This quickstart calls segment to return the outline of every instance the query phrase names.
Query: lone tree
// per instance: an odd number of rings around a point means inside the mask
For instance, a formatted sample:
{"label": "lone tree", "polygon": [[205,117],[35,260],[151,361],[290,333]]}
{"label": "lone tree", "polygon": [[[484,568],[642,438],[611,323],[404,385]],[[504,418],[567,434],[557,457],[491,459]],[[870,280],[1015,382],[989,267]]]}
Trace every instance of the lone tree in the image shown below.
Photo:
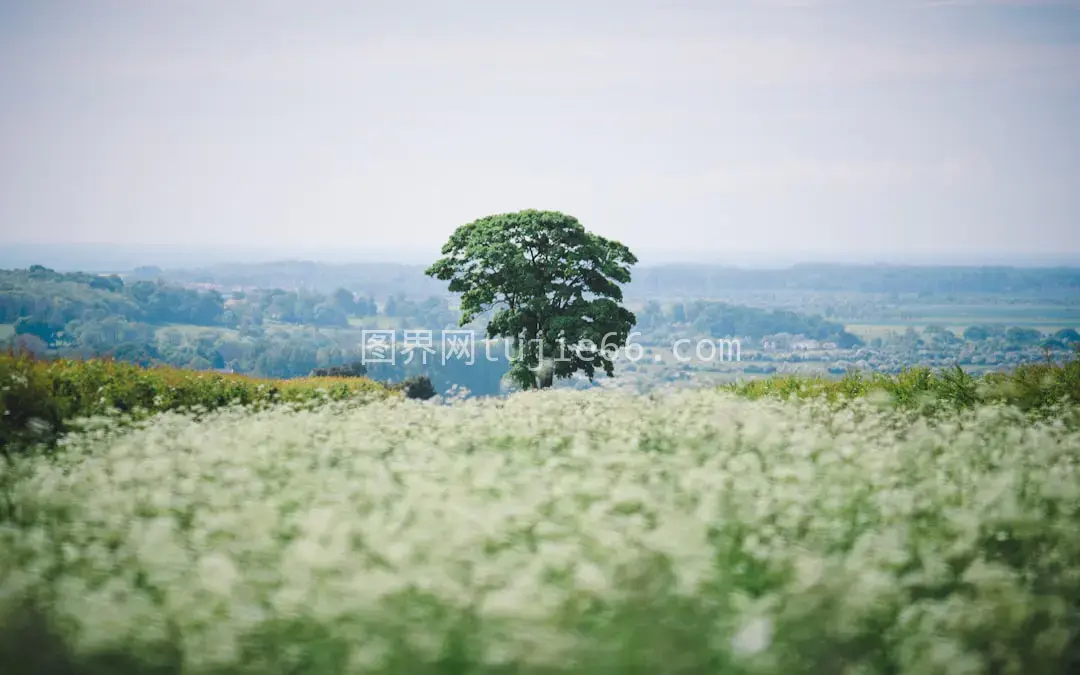
{"label": "lone tree", "polygon": [[587,232],[575,217],[552,211],[527,210],[490,216],[459,227],[440,251],[444,256],[427,269],[426,274],[449,283],[449,291],[461,294],[461,327],[488,310],[495,310],[486,330],[488,338],[509,338],[512,348],[510,377],[524,389],[551,387],[555,377],[566,378],[581,370],[591,379],[599,367],[609,376],[613,375],[615,350],[624,345],[637,318],[620,304],[623,292],[618,284],[630,282],[630,267],[638,261],[625,245]]}

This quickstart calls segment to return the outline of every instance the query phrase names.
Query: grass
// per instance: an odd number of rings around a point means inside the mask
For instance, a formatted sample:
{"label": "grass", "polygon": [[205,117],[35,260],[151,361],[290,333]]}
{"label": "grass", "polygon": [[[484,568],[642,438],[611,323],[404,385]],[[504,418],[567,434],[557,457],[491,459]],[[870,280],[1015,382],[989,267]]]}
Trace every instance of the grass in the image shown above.
{"label": "grass", "polygon": [[[937,371],[924,367],[911,368],[894,375],[873,373],[868,376],[855,370],[841,378],[809,377],[800,375],[768,377],[724,385],[727,390],[749,399],[776,398],[783,400],[798,399],[819,399],[842,405],[862,397],[878,398],[895,405],[928,413],[944,410],[970,408],[981,404],[1002,403],[1035,415],[1055,414],[1062,405],[1073,406],[1080,403],[1080,358],[1073,358],[1063,363],[1044,363],[1024,364],[1008,372],[988,372],[978,375],[971,374],[958,367]],[[1070,414],[1065,419],[1072,421],[1075,416]]]}
{"label": "grass", "polygon": [[0,658],[9,672],[522,674],[665,673],[1074,673],[1080,592],[1080,540],[1074,527],[1080,508],[1080,433],[1053,422],[1036,422],[1001,404],[981,404],[933,422],[902,408],[880,409],[864,397],[839,410],[816,399],[801,405],[700,390],[652,397],[592,392],[545,392],[442,406],[392,399],[359,408],[333,402],[314,409],[218,410],[199,419],[172,411],[126,429],[103,428],[66,437],[51,456],[21,455],[6,467],[0,528]]}
{"label": "grass", "polygon": [[39,361],[27,355],[0,354],[0,452],[10,454],[37,443],[51,444],[68,430],[75,419],[119,412],[134,420],[164,411],[197,409],[205,411],[235,405],[258,407],[278,403],[307,404],[369,396],[387,396],[390,392],[384,385],[362,378],[301,378],[285,380],[260,379],[237,375],[166,368],[145,369],[134,365],[99,359]]}

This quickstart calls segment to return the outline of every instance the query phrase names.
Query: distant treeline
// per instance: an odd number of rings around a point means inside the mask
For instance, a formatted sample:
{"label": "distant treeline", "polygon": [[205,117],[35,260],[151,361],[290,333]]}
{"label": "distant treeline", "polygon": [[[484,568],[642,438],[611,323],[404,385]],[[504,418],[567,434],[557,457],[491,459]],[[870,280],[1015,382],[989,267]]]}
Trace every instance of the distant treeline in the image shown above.
{"label": "distant treeline", "polygon": [[50,346],[87,342],[99,344],[144,340],[146,336],[136,330],[136,325],[155,326],[170,324],[248,329],[260,326],[266,321],[321,327],[348,327],[350,317],[408,317],[426,327],[440,328],[457,322],[457,313],[450,309],[445,298],[432,297],[420,302],[410,300],[401,294],[388,296],[380,310],[374,299],[340,288],[329,294],[311,290],[285,290],[274,288],[224,294],[218,290],[189,288],[166,279],[93,275],[81,272],[63,273],[39,266],[23,270],[0,270],[0,324],[14,324],[16,333],[34,335]]}
{"label": "distant treeline", "polygon": [[[713,297],[731,292],[789,290],[913,294],[955,294],[978,293],[1011,294],[1059,294],[1080,292],[1080,268],[1048,268],[805,264],[782,269],[754,269],[702,264],[672,264],[659,266],[638,266],[633,273],[633,280],[626,288],[627,295],[634,297],[674,296]],[[446,293],[445,285],[424,276],[424,266],[386,263],[328,264],[298,261],[272,263],[220,264],[197,269],[169,270],[142,268],[136,272],[143,277],[163,277],[174,281],[213,283],[228,287],[301,288],[330,292],[341,287],[379,297],[400,293],[420,297]]]}
{"label": "distant treeline", "polygon": [[982,293],[1006,294],[1063,293],[1080,291],[1080,268],[963,267],[805,264],[785,269],[746,269],[701,265],[671,265],[636,269],[629,292],[640,295],[678,295],[683,294],[708,295],[733,291],[772,291],[789,290],[913,294],[949,294]]}
{"label": "distant treeline", "polygon": [[[301,377],[319,368],[342,367],[354,361],[363,328],[431,330],[435,345],[444,329],[457,327],[459,314],[445,292],[420,300],[412,293],[429,281],[420,267],[401,265],[324,265],[311,262],[259,265],[223,265],[198,272],[170,272],[144,267],[124,276],[58,272],[41,266],[18,270],[0,270],[0,324],[7,324],[0,348],[16,345],[49,358],[106,356],[143,365],[167,365],[199,370],[216,369],[275,378]],[[811,288],[825,288],[849,280],[837,290],[931,294],[987,292],[989,301],[1028,293],[1040,299],[1052,296],[1067,304],[1080,288],[1080,269],[862,267],[809,265],[783,271],[745,270],[686,265],[637,269],[632,290],[657,297],[636,304],[637,326],[643,344],[662,345],[681,335],[724,337],[811,339],[849,349],[862,343],[836,317],[805,310],[772,309],[696,298],[738,289],[738,284],[805,283]],[[945,346],[963,341],[1004,352],[1038,347],[1064,348],[1076,341],[1076,332],[1047,336],[1032,328],[972,324],[960,336],[944,330],[900,336],[888,343],[907,352],[924,347],[945,354]],[[397,382],[427,376],[441,393],[454,384],[482,394],[499,393],[508,364],[505,354],[467,366],[460,362],[375,364],[368,373],[377,380]],[[217,285],[220,289],[184,287],[199,282]],[[873,339],[870,347],[882,347],[882,338]],[[473,327],[482,332],[485,315]]]}
{"label": "distant treeline", "polygon": [[445,295],[447,291],[445,284],[424,275],[425,266],[385,263],[332,264],[303,261],[283,261],[270,263],[232,264],[218,264],[202,268],[165,270],[155,267],[141,267],[133,271],[132,278],[154,279],[161,278],[180,283],[208,283],[225,287],[301,289],[329,293],[340,287],[379,298],[402,294],[413,297],[426,297],[434,295]]}
{"label": "distant treeline", "polygon": [[638,329],[649,334],[654,334],[668,326],[691,326],[697,334],[720,338],[747,337],[756,339],[782,333],[835,342],[840,348],[852,348],[860,345],[862,341],[857,336],[846,331],[843,324],[826,320],[820,315],[804,314],[783,310],[771,310],[713,301],[675,302],[664,307],[655,301],[649,301],[643,309],[637,313]]}
{"label": "distant treeline", "polygon": [[77,333],[78,324],[121,319],[126,321],[153,324],[175,323],[207,326],[222,324],[225,297],[215,291],[201,291],[153,281],[138,281],[127,284],[118,276],[99,276],[80,272],[62,273],[40,266],[34,266],[25,270],[0,270],[0,323],[15,324],[17,332],[35,335],[52,345],[66,329]]}
{"label": "distant treeline", "polygon": [[[217,290],[187,288],[161,278],[140,278],[57,272],[39,265],[20,270],[0,270],[0,324],[13,325],[14,335],[0,341],[0,349],[15,345],[46,358],[87,358],[103,356],[144,366],[166,365],[197,370],[217,369],[274,378],[302,377],[317,369],[332,369],[350,365],[358,354],[353,344],[361,329],[350,324],[352,318],[367,326],[388,322],[430,331],[436,345],[444,328],[457,326],[459,314],[450,308],[446,298],[432,297],[417,302],[399,294],[388,296],[379,307],[373,299],[341,288],[327,295],[313,290],[258,289],[227,294]],[[401,354],[395,363],[373,365],[371,376],[394,383],[427,376],[441,394],[455,384],[478,394],[498,394],[507,365],[505,357],[479,361],[472,367],[430,356],[408,360]]]}

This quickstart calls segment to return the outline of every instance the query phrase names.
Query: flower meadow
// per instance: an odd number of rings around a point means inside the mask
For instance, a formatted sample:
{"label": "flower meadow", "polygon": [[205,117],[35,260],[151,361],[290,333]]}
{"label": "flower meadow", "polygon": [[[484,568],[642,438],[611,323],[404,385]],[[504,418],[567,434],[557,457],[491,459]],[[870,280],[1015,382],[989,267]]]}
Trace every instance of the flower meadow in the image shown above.
{"label": "flower meadow", "polygon": [[394,397],[360,406],[334,402],[315,408],[219,409],[197,417],[170,411],[120,427],[107,419],[89,422],[49,450],[12,457],[0,477],[0,661],[4,673],[395,673],[400,674],[833,673],[1068,673],[1080,666],[1080,432],[1050,415],[1034,419],[1004,404],[987,404],[930,418],[868,397],[844,406],[740,398],[730,392],[694,390],[644,396],[612,392],[542,391],[442,405]]}

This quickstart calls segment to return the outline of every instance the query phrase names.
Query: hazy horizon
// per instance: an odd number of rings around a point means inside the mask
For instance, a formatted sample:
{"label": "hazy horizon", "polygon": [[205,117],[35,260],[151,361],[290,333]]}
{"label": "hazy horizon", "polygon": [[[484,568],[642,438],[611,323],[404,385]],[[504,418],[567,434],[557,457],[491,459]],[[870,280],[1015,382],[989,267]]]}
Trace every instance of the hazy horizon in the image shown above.
{"label": "hazy horizon", "polygon": [[[399,248],[393,249],[308,248],[304,249],[248,247],[242,249],[224,248],[129,246],[97,243],[93,244],[16,244],[0,248],[0,269],[23,268],[39,264],[62,271],[125,272],[141,266],[157,266],[167,269],[187,269],[224,264],[253,264],[292,261],[311,262],[333,265],[375,263],[427,266],[439,256],[438,249]],[[688,265],[717,265],[750,269],[784,269],[803,264],[923,266],[985,266],[1025,268],[1080,267],[1080,254],[1017,255],[1003,252],[973,256],[930,255],[922,256],[857,253],[826,256],[768,255],[731,252],[659,251],[646,249],[635,251],[641,267],[681,264]]]}
{"label": "hazy horizon", "polygon": [[278,0],[259,2],[46,2],[0,5],[0,228],[0,246],[13,261],[42,244],[152,251],[161,258],[205,250],[238,262],[281,251],[299,258],[382,255],[413,257],[435,253],[456,226],[490,214],[529,208],[564,210],[598,234],[622,240],[647,264],[678,261],[755,265],[821,262],[999,264],[1075,264],[1080,258],[1080,124],[1080,2],[1044,0],[745,2],[722,7],[634,0],[511,6],[481,2],[453,8],[430,2],[320,3],[317,8]]}

